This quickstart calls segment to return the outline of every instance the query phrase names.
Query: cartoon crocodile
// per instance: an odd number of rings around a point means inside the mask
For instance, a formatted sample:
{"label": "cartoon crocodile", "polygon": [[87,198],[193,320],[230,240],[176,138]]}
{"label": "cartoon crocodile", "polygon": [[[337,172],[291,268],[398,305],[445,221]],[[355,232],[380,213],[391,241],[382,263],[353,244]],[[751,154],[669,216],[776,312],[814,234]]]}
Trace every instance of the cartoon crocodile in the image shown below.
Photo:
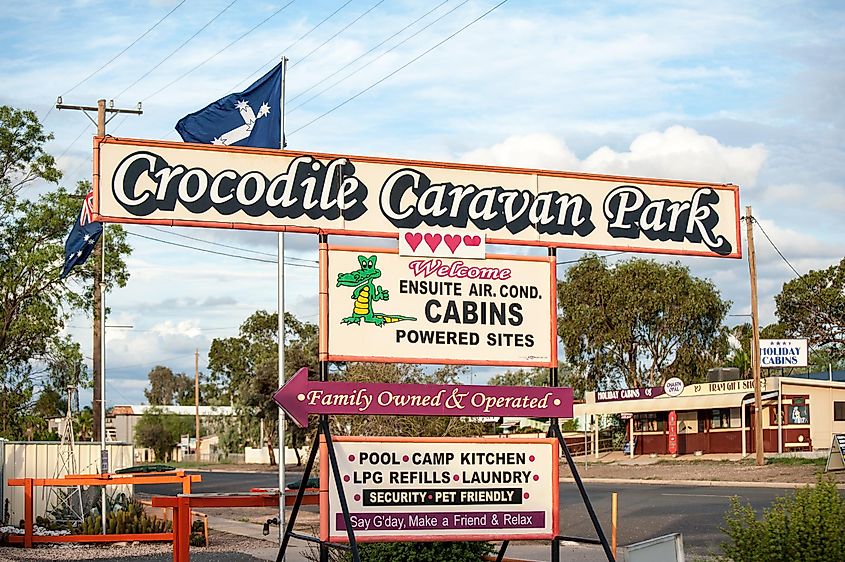
{"label": "cartoon crocodile", "polygon": [[392,323],[405,320],[416,320],[416,318],[404,316],[375,313],[371,304],[375,301],[389,301],[389,291],[373,284],[373,280],[381,277],[381,271],[376,268],[376,256],[367,257],[359,254],[358,258],[360,269],[338,274],[337,286],[355,287],[351,298],[355,300],[352,316],[341,319],[343,324],[360,324],[361,318],[367,323],[373,323],[377,326],[381,326],[386,323]]}

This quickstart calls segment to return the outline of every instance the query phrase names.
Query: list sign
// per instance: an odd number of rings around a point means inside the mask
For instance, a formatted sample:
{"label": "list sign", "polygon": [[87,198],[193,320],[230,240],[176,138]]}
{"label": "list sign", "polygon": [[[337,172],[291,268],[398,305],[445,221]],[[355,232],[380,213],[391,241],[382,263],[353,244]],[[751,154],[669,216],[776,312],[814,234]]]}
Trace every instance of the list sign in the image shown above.
{"label": "list sign", "polygon": [[[351,523],[357,540],[362,542],[395,539],[422,541],[455,540],[515,540],[550,539],[558,534],[558,442],[552,439],[370,438],[356,437],[335,437],[334,443]],[[323,540],[347,541],[346,526],[337,490],[330,472],[326,446],[323,442],[321,451],[322,489],[328,488],[328,494],[321,495],[321,533]]]}

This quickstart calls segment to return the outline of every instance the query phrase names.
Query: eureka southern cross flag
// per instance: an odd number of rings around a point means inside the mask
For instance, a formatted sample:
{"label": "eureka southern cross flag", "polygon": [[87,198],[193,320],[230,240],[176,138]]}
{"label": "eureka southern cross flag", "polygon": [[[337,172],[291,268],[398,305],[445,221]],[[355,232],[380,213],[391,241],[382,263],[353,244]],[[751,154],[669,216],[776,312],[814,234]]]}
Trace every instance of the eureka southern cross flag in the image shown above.
{"label": "eureka southern cross flag", "polygon": [[92,220],[93,204],[93,191],[87,194],[84,199],[79,219],[75,221],[66,241],[65,246],[65,261],[63,270],[60,278],[65,278],[70,272],[74,266],[84,264],[101,235],[103,230],[103,224]]}
{"label": "eureka southern cross flag", "polygon": [[185,142],[270,148],[280,148],[281,140],[281,128],[280,119],[282,64],[279,64],[242,92],[230,94],[179,120],[175,128]]}

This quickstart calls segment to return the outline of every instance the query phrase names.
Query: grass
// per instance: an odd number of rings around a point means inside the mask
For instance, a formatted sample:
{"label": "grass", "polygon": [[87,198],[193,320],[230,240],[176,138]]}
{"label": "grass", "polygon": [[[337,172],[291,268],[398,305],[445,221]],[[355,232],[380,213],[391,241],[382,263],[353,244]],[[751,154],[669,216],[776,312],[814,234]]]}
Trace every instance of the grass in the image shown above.
{"label": "grass", "polygon": [[810,458],[800,457],[774,457],[766,459],[766,464],[781,465],[789,466],[806,465],[825,466],[827,458],[823,457]]}

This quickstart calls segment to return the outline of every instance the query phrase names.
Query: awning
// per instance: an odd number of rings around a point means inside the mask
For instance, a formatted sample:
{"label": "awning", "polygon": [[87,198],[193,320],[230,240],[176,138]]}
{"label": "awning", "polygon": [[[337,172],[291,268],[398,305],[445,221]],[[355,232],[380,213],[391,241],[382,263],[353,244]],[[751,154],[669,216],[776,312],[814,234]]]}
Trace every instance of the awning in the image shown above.
{"label": "awning", "polygon": [[[662,397],[650,399],[610,401],[606,402],[574,404],[574,417],[594,414],[605,415],[626,412],[636,413],[653,412],[698,410],[722,408],[739,408],[747,394],[739,393],[726,393],[697,396],[681,397]],[[766,393],[770,398],[772,393]],[[774,399],[777,396],[775,390]]]}

